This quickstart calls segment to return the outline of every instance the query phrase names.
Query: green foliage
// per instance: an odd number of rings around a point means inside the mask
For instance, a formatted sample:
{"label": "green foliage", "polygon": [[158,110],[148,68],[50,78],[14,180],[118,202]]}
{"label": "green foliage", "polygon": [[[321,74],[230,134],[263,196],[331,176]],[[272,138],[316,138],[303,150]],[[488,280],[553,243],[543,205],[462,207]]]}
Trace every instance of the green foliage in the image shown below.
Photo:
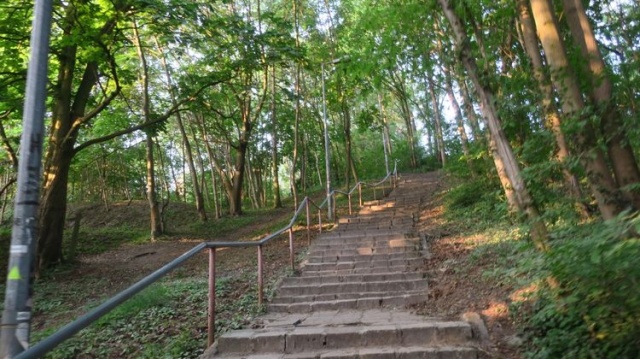
{"label": "green foliage", "polygon": [[[156,284],[135,296],[89,327],[48,354],[45,358],[71,358],[87,355],[94,357],[112,357],[161,358],[197,358],[203,351],[206,334],[202,331],[194,331],[193,322],[187,318],[193,318],[193,312],[202,317],[206,310],[207,280],[199,278],[169,280]],[[51,334],[53,329],[34,333],[34,343]],[[56,300],[44,302],[54,304]],[[139,347],[136,342],[146,344]],[[204,317],[196,319],[204,321]],[[56,293],[50,293],[54,298]]]}
{"label": "green foliage", "polygon": [[565,357],[578,358],[637,358],[640,354],[640,299],[640,268],[637,264],[637,259],[640,255],[640,240],[630,236],[640,228],[640,215],[622,216],[605,223],[592,224],[559,232],[546,259],[549,272],[558,283],[557,287],[548,289],[542,293],[539,301],[527,324],[531,344],[527,356],[536,359]]}
{"label": "green foliage", "polygon": [[445,207],[449,217],[459,217],[473,218],[481,222],[489,224],[504,218],[507,214],[507,209],[504,200],[502,191],[498,184],[494,182],[491,178],[479,177],[475,179],[471,179],[452,187],[445,195]]}

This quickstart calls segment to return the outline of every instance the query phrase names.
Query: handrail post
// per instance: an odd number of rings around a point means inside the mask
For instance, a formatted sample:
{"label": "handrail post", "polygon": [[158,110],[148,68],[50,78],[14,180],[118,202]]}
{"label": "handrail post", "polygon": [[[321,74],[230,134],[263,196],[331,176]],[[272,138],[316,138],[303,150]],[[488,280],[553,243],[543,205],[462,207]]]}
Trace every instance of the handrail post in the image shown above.
{"label": "handrail post", "polygon": [[350,215],[352,215],[352,200],[351,198],[352,194],[350,193],[349,192],[348,197],[349,214]]}
{"label": "handrail post", "polygon": [[209,290],[208,301],[208,347],[213,345],[215,337],[215,318],[216,296],[216,272],[215,268],[216,256],[216,248],[209,248],[209,275],[208,286]]}
{"label": "handrail post", "polygon": [[318,210],[318,216],[319,222],[318,220],[319,226],[319,232],[321,235],[322,231],[322,219],[321,210]]}
{"label": "handrail post", "polygon": [[362,199],[362,183],[359,182],[358,185],[359,201],[359,207],[361,207],[363,206]]}
{"label": "handrail post", "polygon": [[263,246],[259,244],[257,253],[258,257],[258,304],[261,305],[263,304],[263,295],[264,291],[263,282]]}
{"label": "handrail post", "polygon": [[289,228],[289,242],[290,258],[290,262],[292,270],[295,270],[294,255],[294,245],[293,238],[294,240],[293,233],[293,228]]}
{"label": "handrail post", "polygon": [[310,215],[310,206],[308,198],[307,197],[306,204],[306,221],[307,229],[306,227],[307,233],[308,246],[309,245],[310,245],[311,238],[310,235],[310,220],[311,222]]}

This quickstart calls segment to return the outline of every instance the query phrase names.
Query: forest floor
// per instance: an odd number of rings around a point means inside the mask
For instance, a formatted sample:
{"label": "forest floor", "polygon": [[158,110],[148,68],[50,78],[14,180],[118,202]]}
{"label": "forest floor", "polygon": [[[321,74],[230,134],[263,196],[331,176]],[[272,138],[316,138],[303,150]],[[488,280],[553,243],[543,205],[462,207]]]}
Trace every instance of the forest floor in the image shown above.
{"label": "forest floor", "polygon": [[[34,338],[39,340],[69,321],[205,240],[227,241],[256,240],[286,224],[292,216],[292,208],[250,212],[245,219],[225,218],[194,226],[180,221],[193,222],[196,217],[194,209],[184,204],[176,203],[172,205],[174,227],[168,235],[155,242],[137,243],[117,242],[100,254],[80,254],[73,264],[63,266],[40,279],[35,288]],[[155,291],[150,295],[161,298],[156,301],[147,299],[145,305],[151,305],[153,310],[132,306],[110,318],[111,323],[102,322],[78,335],[53,354],[51,358],[196,358],[202,352],[206,336],[206,295],[207,255],[203,251],[163,281],[161,291]],[[472,311],[480,314],[488,326],[491,342],[485,349],[484,358],[520,359],[515,326],[509,315],[509,296],[513,289],[482,274],[491,267],[491,258],[471,259],[475,249],[484,244],[483,234],[469,233],[455,223],[445,220],[442,193],[446,188],[443,180],[430,195],[420,215],[420,230],[429,239],[431,255],[426,269],[430,272],[431,290],[427,304],[411,309],[426,316],[458,319],[462,313]],[[218,303],[217,332],[249,325],[261,309],[255,306],[256,252],[254,248],[221,250],[217,252]],[[148,224],[144,202],[113,203],[109,207],[98,205],[74,207],[83,214],[83,233],[99,232],[91,241],[109,242],[114,232],[104,228],[129,228],[131,232],[144,231]],[[265,280],[269,291],[277,286],[278,279],[291,272],[286,270],[289,259],[287,235],[265,247]],[[295,230],[295,249],[298,262],[304,257],[308,243],[304,226]],[[238,228],[223,221],[238,221]],[[318,231],[315,226],[312,231],[312,241]]]}

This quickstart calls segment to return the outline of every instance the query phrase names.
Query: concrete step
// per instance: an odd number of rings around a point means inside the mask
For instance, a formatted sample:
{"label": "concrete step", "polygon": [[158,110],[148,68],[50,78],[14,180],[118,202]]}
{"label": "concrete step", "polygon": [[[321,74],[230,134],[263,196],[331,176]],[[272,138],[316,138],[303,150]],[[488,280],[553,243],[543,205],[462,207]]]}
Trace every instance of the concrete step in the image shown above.
{"label": "concrete step", "polygon": [[412,252],[418,250],[419,244],[413,244],[406,246],[382,247],[363,246],[355,248],[343,249],[330,249],[312,248],[309,252],[309,256],[334,256],[353,255],[357,254],[361,255],[382,254],[388,254]]}
{"label": "concrete step", "polygon": [[[303,303],[321,302],[347,300],[358,300],[368,298],[380,299],[386,297],[394,296],[399,294],[391,294],[387,291],[380,292],[372,291],[370,292],[331,293],[326,293],[305,295],[285,296],[278,296],[270,299],[270,304],[280,304]],[[424,284],[425,288],[412,290],[404,290],[401,295],[408,295],[413,294],[418,295],[422,302],[424,301],[424,297],[427,293],[427,284]],[[379,301],[377,305],[383,305]]]}
{"label": "concrete step", "polygon": [[387,239],[404,238],[414,236],[413,229],[408,230],[406,229],[391,229],[369,230],[365,229],[344,231],[339,229],[340,227],[329,232],[325,232],[318,238],[318,242],[322,242],[340,238],[366,238]]}
{"label": "concrete step", "polygon": [[365,294],[361,297],[335,300],[299,302],[276,304],[267,304],[268,312],[281,313],[306,313],[318,311],[337,310],[364,310],[384,308],[404,308],[408,306],[423,303],[427,300],[427,295],[426,291],[419,291],[415,292],[409,292],[401,294],[395,294],[384,293],[381,295],[370,294],[370,297]]}
{"label": "concrete step", "polygon": [[323,276],[338,275],[336,276],[345,275],[372,274],[378,274],[394,272],[413,272],[420,271],[422,267],[422,263],[418,264],[412,265],[401,265],[389,267],[362,268],[348,269],[339,269],[321,270],[309,271],[303,270],[300,275],[303,277],[310,276]]}
{"label": "concrete step", "polygon": [[426,273],[416,272],[409,273],[401,272],[397,272],[393,273],[373,274],[336,275],[324,276],[291,277],[283,278],[282,286],[320,284],[350,282],[365,282],[386,281],[409,280],[413,280],[426,278]]}
{"label": "concrete step", "polygon": [[313,351],[301,353],[288,354],[272,353],[261,354],[237,355],[230,354],[224,355],[216,355],[215,358],[228,359],[234,359],[238,358],[249,359],[313,359],[325,358],[346,359],[393,359],[397,358],[408,359],[477,359],[478,355],[476,349],[469,347],[464,347],[442,346],[435,347],[421,346],[385,346],[381,347],[371,347]]}
{"label": "concrete step", "polygon": [[305,353],[317,351],[356,348],[390,347],[401,348],[415,347],[420,346],[426,348],[461,346],[472,344],[472,332],[470,326],[465,322],[426,321],[419,323],[362,326],[308,327],[249,329],[233,331],[222,335],[217,342],[217,352],[222,355],[229,354],[240,355],[244,354],[275,353],[284,354]]}
{"label": "concrete step", "polygon": [[373,252],[369,254],[362,254],[356,253],[352,254],[340,255],[310,254],[307,258],[307,263],[333,263],[349,261],[360,262],[367,262],[384,260],[418,258],[422,256],[422,253],[414,249],[414,251],[393,253],[377,253]]}
{"label": "concrete step", "polygon": [[343,231],[376,230],[382,230],[390,232],[394,231],[396,232],[411,231],[414,227],[413,222],[397,223],[391,223],[387,221],[381,221],[377,222],[370,222],[352,223],[342,224],[337,227],[334,231]]}
{"label": "concrete step", "polygon": [[416,237],[410,238],[402,236],[395,236],[397,237],[386,238],[382,237],[378,238],[356,238],[358,237],[343,239],[345,238],[337,238],[330,240],[320,240],[311,245],[312,250],[318,249],[323,250],[335,250],[354,249],[362,247],[373,247],[388,248],[420,245],[420,238]]}
{"label": "concrete step", "polygon": [[280,287],[277,294],[279,296],[296,296],[341,293],[356,293],[379,292],[386,292],[395,293],[403,291],[408,291],[427,288],[427,280],[420,278],[420,279],[385,281],[355,282],[349,282],[331,283],[306,285],[302,284],[289,285]]}
{"label": "concrete step", "polygon": [[357,224],[364,224],[379,223],[391,225],[413,224],[414,220],[412,216],[408,216],[408,215],[392,217],[387,214],[381,214],[377,215],[351,216],[342,217],[337,220],[340,225]]}
{"label": "concrete step", "polygon": [[303,271],[307,272],[316,271],[339,270],[367,269],[376,268],[390,268],[402,266],[409,267],[422,265],[426,259],[420,257],[418,258],[412,258],[388,259],[368,261],[342,261],[331,263],[306,263],[303,268]]}

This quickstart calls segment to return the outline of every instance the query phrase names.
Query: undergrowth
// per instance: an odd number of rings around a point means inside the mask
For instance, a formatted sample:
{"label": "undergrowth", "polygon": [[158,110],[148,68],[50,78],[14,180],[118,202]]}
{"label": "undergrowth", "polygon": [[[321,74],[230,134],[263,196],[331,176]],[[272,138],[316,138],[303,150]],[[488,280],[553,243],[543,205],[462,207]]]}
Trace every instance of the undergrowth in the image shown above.
{"label": "undergrowth", "polygon": [[[576,214],[571,207],[556,203],[546,204],[554,210],[554,221],[550,225],[550,250],[545,253],[538,252],[528,239],[526,223],[511,224],[498,184],[485,178],[478,178],[474,180],[459,181],[448,190],[444,197],[446,218],[468,234],[481,234],[485,240],[476,246],[470,257],[471,262],[486,261],[483,276],[493,283],[509,286],[513,291],[510,313],[518,325],[525,343],[521,349],[524,357],[532,359],[577,358],[612,358],[631,359],[640,357],[640,267],[636,264],[640,256],[640,215],[624,214],[611,221],[604,222],[595,220],[575,222]],[[561,213],[566,213],[564,221]]]}

